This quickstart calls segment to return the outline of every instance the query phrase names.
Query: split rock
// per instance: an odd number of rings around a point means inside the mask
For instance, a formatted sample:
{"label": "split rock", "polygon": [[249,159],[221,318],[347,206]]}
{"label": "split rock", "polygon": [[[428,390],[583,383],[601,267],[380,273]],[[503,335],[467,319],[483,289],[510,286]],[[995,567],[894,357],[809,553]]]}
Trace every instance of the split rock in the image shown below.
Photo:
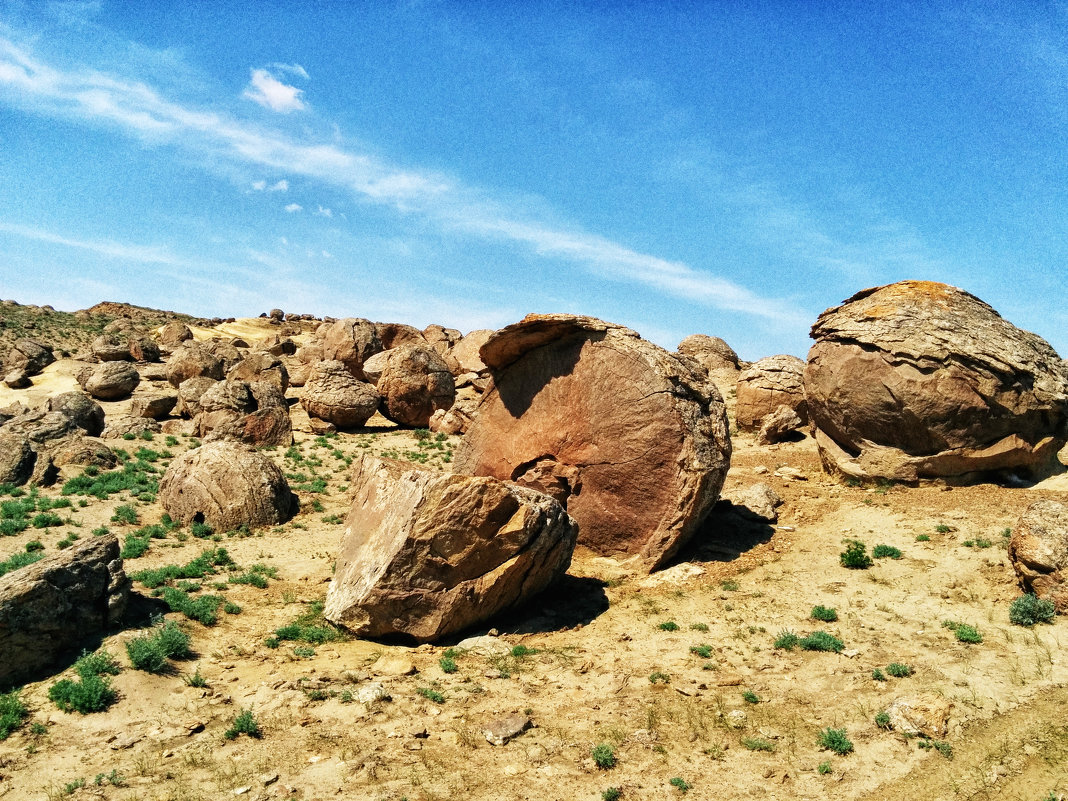
{"label": "split rock", "polygon": [[479,353],[493,373],[494,386],[484,394],[455,460],[457,472],[511,480],[544,491],[561,501],[580,526],[580,543],[603,555],[637,554],[650,571],[662,565],[691,537],[716,500],[728,468],[731,450],[724,404],[715,386],[680,360],[626,328],[591,318],[566,315],[532,315],[489,338]]}
{"label": "split rock", "polygon": [[803,375],[805,364],[800,358],[788,355],[778,355],[758,360],[739,375],[736,388],[736,418],[739,429],[750,430],[760,427],[765,417],[777,411],[780,406],[786,406],[797,414],[803,424],[807,414],[805,402]]}
{"label": "split rock", "polygon": [[539,492],[484,477],[470,477],[415,469],[404,463],[365,456],[353,465],[354,502],[348,517],[333,581],[327,595],[324,614],[330,620],[368,638],[401,634],[425,642],[458,632],[532,598],[569,568],[578,528],[559,503]]}

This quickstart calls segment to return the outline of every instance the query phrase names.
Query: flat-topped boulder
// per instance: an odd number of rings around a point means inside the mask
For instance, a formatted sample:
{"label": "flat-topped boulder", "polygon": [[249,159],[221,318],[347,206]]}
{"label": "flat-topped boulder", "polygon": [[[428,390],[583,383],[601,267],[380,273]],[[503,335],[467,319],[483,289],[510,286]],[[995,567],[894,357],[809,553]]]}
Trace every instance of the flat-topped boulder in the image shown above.
{"label": "flat-topped boulder", "polygon": [[716,500],[729,464],[731,449],[724,403],[716,387],[692,367],[627,328],[591,318],[568,315],[532,315],[487,339],[479,354],[493,374],[493,385],[483,396],[455,459],[457,473],[488,475],[530,486],[558,498],[580,525],[580,543],[604,555],[636,555],[650,571],[665,563],[691,537]]}

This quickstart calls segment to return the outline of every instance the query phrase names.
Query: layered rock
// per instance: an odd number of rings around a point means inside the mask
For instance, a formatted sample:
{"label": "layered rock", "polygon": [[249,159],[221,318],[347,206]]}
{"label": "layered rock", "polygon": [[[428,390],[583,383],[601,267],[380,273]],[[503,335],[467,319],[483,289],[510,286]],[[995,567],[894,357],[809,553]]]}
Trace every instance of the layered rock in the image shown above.
{"label": "layered rock", "polygon": [[626,328],[591,318],[566,315],[532,315],[488,338],[479,355],[493,373],[493,387],[484,394],[455,460],[457,472],[515,481],[545,492],[560,500],[580,525],[580,543],[602,554],[635,554],[650,571],[666,562],[691,536],[715,502],[728,468],[731,450],[723,401],[714,385],[678,359]]}
{"label": "layered rock", "polygon": [[805,363],[797,357],[788,355],[778,355],[758,360],[740,374],[737,381],[735,414],[738,427],[744,430],[752,430],[760,427],[765,417],[775,412],[784,405],[797,414],[803,424],[807,418],[803,378]]}
{"label": "layered rock", "polygon": [[363,457],[352,466],[354,497],[324,611],[327,619],[368,638],[402,634],[420,641],[430,641],[458,632],[529,600],[567,570],[575,544],[577,527],[558,502],[541,493],[485,477],[470,477],[426,471],[395,461]]}
{"label": "layered rock", "polygon": [[813,344],[804,375],[809,416],[826,470],[862,479],[878,477],[903,481],[940,478],[964,481],[999,471],[1038,476],[1049,470],[1068,433],[1068,369],[1046,341],[1005,321],[987,304],[960,289],[933,282],[906,281],[863,291],[821,315],[812,328]]}
{"label": "layered rock", "polygon": [[1023,588],[1041,598],[1052,601],[1060,614],[1068,613],[1068,506],[1053,500],[1043,500],[1030,505],[1014,527],[1008,550],[1010,560]]}
{"label": "layered rock", "polygon": [[699,334],[695,334],[683,339],[678,346],[678,352],[697,361],[706,372],[711,372],[724,369],[735,370],[739,369],[739,359],[737,355],[727,342],[718,337]]}
{"label": "layered rock", "polygon": [[32,679],[64,653],[74,653],[93,638],[104,634],[119,623],[125,613],[130,584],[123,570],[119,544],[114,534],[85,540],[55,555],[0,577],[0,654],[0,686],[16,685]]}
{"label": "layered rock", "polygon": [[301,397],[301,404],[310,416],[329,422],[339,428],[352,428],[363,426],[375,413],[378,408],[380,397],[374,387],[367,383],[356,379],[341,361],[329,360],[315,364],[303,389]]}
{"label": "layered rock", "polygon": [[204,443],[204,445],[174,458],[160,481],[158,500],[173,519],[185,525],[195,522],[206,522],[217,531],[233,530],[243,525],[251,527],[273,525],[285,522],[295,511],[296,501],[282,472],[268,457],[248,446],[228,440]]}

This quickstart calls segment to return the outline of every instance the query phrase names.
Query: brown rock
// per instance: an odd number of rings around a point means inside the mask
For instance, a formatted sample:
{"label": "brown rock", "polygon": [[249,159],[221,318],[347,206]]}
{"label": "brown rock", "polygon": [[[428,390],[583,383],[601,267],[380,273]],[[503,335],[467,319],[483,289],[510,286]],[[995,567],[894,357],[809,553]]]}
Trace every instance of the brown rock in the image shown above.
{"label": "brown rock", "polygon": [[140,365],[138,369],[142,379],[146,381],[160,382],[167,381],[167,374],[166,365],[156,363]]}
{"label": "brown rock", "polygon": [[196,376],[182,382],[178,387],[178,402],[174,411],[180,416],[192,418],[199,414],[201,410],[199,402],[204,393],[211,389],[218,380],[204,376]]}
{"label": "brown rock", "polygon": [[141,417],[134,417],[126,415],[110,415],[107,424],[101,434],[102,439],[112,439],[127,438],[127,435],[131,435],[135,438],[142,438],[146,431],[155,434],[161,432],[161,425],[153,419]]}
{"label": "brown rock", "polygon": [[756,437],[757,444],[768,445],[784,441],[792,436],[802,428],[804,422],[795,410],[788,406],[784,405],[763,417],[759,431]]}
{"label": "brown rock", "polygon": [[476,478],[419,470],[395,461],[363,457],[353,465],[354,501],[347,520],[337,566],[326,600],[325,617],[363,636],[376,637],[403,634],[420,641],[434,640],[477,624],[508,608],[526,602],[567,570],[575,543],[577,527],[559,504],[541,493],[488,478]]}
{"label": "brown rock", "polygon": [[902,697],[895,700],[886,710],[890,718],[890,729],[909,735],[940,739],[944,738],[948,731],[948,724],[953,704],[941,697],[932,695],[921,695],[909,697]]}
{"label": "brown rock", "polygon": [[161,357],[161,351],[157,344],[150,337],[142,335],[136,335],[130,337],[128,341],[128,351],[131,358],[136,361],[141,362],[158,362]]}
{"label": "brown rock", "polygon": [[826,470],[863,479],[879,477],[903,481],[937,478],[965,481],[991,473],[1015,471],[1038,478],[1051,468],[1068,426],[1068,369],[1047,342],[1006,322],[987,304],[960,289],[933,282],[908,281],[863,291],[819,316],[811,332],[815,340],[805,372],[805,387],[811,422]]}
{"label": "brown rock", "polygon": [[731,450],[723,401],[714,386],[666,351],[643,340],[632,330],[591,318],[566,315],[533,315],[500,331],[483,346],[480,356],[493,372],[495,386],[484,394],[456,458],[456,472],[492,476],[533,486],[563,501],[580,526],[580,542],[601,554],[638,554],[650,571],[665,563],[692,535],[718,497],[729,463]]}
{"label": "brown rock", "polygon": [[487,368],[480,355],[480,349],[496,332],[486,329],[472,331],[449,349],[449,355],[456,360],[458,367],[456,374],[470,372],[481,372]]}
{"label": "brown rock", "polygon": [[160,344],[169,349],[173,349],[179,347],[182,343],[193,339],[193,334],[189,327],[183,323],[176,321],[172,321],[163,326],[159,332],[159,338]]}
{"label": "brown rock", "polygon": [[195,377],[205,377],[220,381],[223,377],[223,365],[222,361],[197,343],[188,343],[176,349],[167,362],[167,381],[176,388],[189,379]]}
{"label": "brown rock", "polygon": [[366,359],[383,349],[374,324],[364,319],[346,318],[327,325],[322,335],[323,359],[341,361],[353,377],[360,381],[365,379],[362,367]]}
{"label": "brown rock", "polygon": [[7,432],[0,428],[0,484],[7,484],[20,485],[26,483],[33,474],[36,457],[36,451],[32,448],[29,438],[24,433]]}
{"label": "brown rock", "polygon": [[440,355],[444,355],[457,342],[462,338],[461,332],[456,329],[445,328],[436,324],[431,324],[424,329],[422,333],[425,339]]}
{"label": "brown rock", "polygon": [[51,396],[46,403],[47,410],[61,412],[71,419],[78,426],[91,436],[97,436],[103,431],[105,420],[105,413],[102,407],[85,393],[78,391],[71,391]]}
{"label": "brown rock", "polygon": [[93,356],[101,362],[112,361],[131,361],[130,349],[126,337],[116,334],[110,334],[104,333],[94,339],[90,347]]}
{"label": "brown rock", "polygon": [[384,416],[400,424],[420,428],[426,427],[432,414],[439,409],[448,409],[454,404],[455,392],[452,373],[441,357],[427,345],[406,345],[383,352],[387,359],[377,383],[377,388],[381,398],[380,409]]}
{"label": "brown rock", "polygon": [[1014,527],[1008,550],[1010,560],[1023,588],[1041,598],[1052,601],[1060,614],[1068,613],[1068,506],[1053,500],[1041,500],[1030,505]]}
{"label": "brown rock", "polygon": [[244,354],[228,341],[214,340],[207,344],[208,351],[222,363],[222,371],[224,375],[244,359]]}
{"label": "brown rock", "polygon": [[265,352],[251,353],[227,372],[227,379],[249,382],[260,381],[269,382],[277,386],[284,395],[289,385],[289,373],[280,356]]}
{"label": "brown rock", "polygon": [[429,344],[421,331],[409,325],[397,323],[375,323],[376,332],[381,342],[383,349],[388,350],[404,345],[420,345],[425,347]]}
{"label": "brown rock", "polygon": [[699,334],[695,334],[684,339],[678,346],[678,352],[696,360],[706,372],[722,369],[739,369],[739,359],[734,350],[721,338]]}
{"label": "brown rock", "polygon": [[118,460],[115,454],[101,439],[85,436],[76,436],[64,441],[53,448],[51,453],[54,466],[59,470],[61,476],[70,476],[78,474],[85,466],[93,466],[104,469],[112,469],[117,466]]}
{"label": "brown rock", "polygon": [[132,403],[130,412],[132,416],[149,418],[159,420],[166,418],[174,409],[178,401],[178,393],[168,393],[163,395],[135,398]]}
{"label": "brown rock", "polygon": [[488,742],[496,746],[504,746],[511,740],[523,733],[531,726],[531,719],[524,715],[512,715],[505,718],[490,721],[481,725],[481,732]]}
{"label": "brown rock", "polygon": [[292,425],[285,397],[275,384],[263,381],[248,382],[228,380],[217,383],[202,395],[199,401],[201,411],[194,419],[194,434],[208,440],[231,439],[257,446],[275,445],[288,446],[293,443]]}
{"label": "brown rock", "polygon": [[52,346],[32,339],[19,339],[14,345],[9,352],[5,361],[5,367],[7,371],[21,369],[31,376],[36,375],[55,360]]}
{"label": "brown rock", "polygon": [[764,417],[777,411],[780,406],[786,406],[795,412],[804,424],[807,418],[803,377],[805,363],[797,357],[788,355],[779,355],[761,359],[739,374],[736,390],[736,405],[735,414],[738,427],[743,430],[752,430],[760,427]]}
{"label": "brown rock", "polygon": [[160,483],[158,500],[173,519],[185,525],[195,522],[206,522],[219,532],[235,529],[242,525],[252,527],[278,524],[286,521],[295,510],[296,501],[281,471],[268,457],[248,446],[230,441],[217,441],[204,444],[175,458],[167,468]]}
{"label": "brown rock", "polygon": [[118,540],[113,534],[87,539],[55,555],[0,577],[0,652],[5,656],[0,661],[0,686],[15,685],[41,677],[41,672],[65,652],[74,653],[88,641],[105,633],[119,623],[125,613],[130,584],[123,570]]}
{"label": "brown rock", "polygon": [[315,365],[301,395],[301,403],[309,415],[331,423],[340,428],[354,428],[364,425],[378,408],[379,396],[374,387],[353,377],[342,362],[328,359]]}
{"label": "brown rock", "polygon": [[79,382],[87,393],[94,398],[105,400],[118,400],[129,396],[140,382],[140,375],[134,366],[126,362],[119,361],[101,362],[85,376],[85,381],[79,374]]}
{"label": "brown rock", "polygon": [[9,371],[4,377],[4,382],[10,389],[23,389],[32,386],[32,382],[29,375],[25,369],[18,368]]}

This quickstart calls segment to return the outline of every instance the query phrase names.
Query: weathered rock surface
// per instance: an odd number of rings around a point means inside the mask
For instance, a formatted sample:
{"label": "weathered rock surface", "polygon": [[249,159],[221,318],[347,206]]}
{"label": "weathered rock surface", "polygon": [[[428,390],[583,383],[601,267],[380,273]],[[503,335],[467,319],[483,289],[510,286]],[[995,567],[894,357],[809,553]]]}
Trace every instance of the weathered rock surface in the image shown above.
{"label": "weathered rock surface", "polygon": [[772,412],[764,416],[756,436],[757,443],[761,445],[769,445],[784,441],[792,436],[803,427],[803,421],[796,411],[788,406],[782,405]]}
{"label": "weathered rock surface", "polygon": [[135,367],[127,362],[119,361],[110,361],[101,363],[90,370],[78,376],[79,383],[88,394],[94,398],[104,400],[117,400],[130,396],[140,381],[140,376]]}
{"label": "weathered rock surface", "polygon": [[193,334],[189,327],[183,323],[177,321],[173,321],[164,325],[159,332],[159,343],[170,350],[179,347],[182,343],[193,339]]}
{"label": "weathered rock surface", "polygon": [[424,329],[422,333],[426,340],[439,354],[444,356],[452,346],[462,338],[460,330],[447,328],[436,324],[431,324]]}
{"label": "weathered rock surface", "polygon": [[381,398],[380,409],[384,416],[400,424],[414,427],[425,428],[434,412],[439,409],[449,409],[455,400],[455,388],[452,373],[440,355],[427,345],[404,345],[384,352],[375,358],[386,358],[375,386]]}
{"label": "weathered rock surface", "polygon": [[1040,598],[1052,601],[1060,614],[1068,613],[1068,506],[1053,500],[1042,500],[1030,505],[1014,527],[1008,550],[1008,555],[1022,586]]}
{"label": "weathered rock surface", "polygon": [[51,455],[54,466],[58,469],[61,476],[68,477],[79,474],[85,466],[93,466],[103,469],[111,469],[117,466],[118,460],[113,451],[101,439],[87,436],[75,436],[60,443],[52,449]]}
{"label": "weathered rock surface", "polygon": [[14,344],[9,352],[5,361],[5,370],[23,369],[30,376],[40,373],[48,365],[55,361],[52,346],[32,339],[20,339]]}
{"label": "weathered rock surface", "polygon": [[0,428],[0,484],[7,484],[20,485],[26,483],[32,476],[36,458],[36,454],[31,445],[29,438],[23,433],[9,433]]}
{"label": "weathered rock surface", "polygon": [[250,354],[227,372],[227,379],[249,382],[264,381],[274,384],[284,394],[289,385],[289,376],[288,371],[281,357],[267,352],[259,352]]}
{"label": "weathered rock surface", "polygon": [[471,372],[480,373],[488,368],[480,356],[480,349],[496,332],[486,329],[480,329],[469,333],[453,345],[448,353],[457,363],[456,374]]}
{"label": "weathered rock surface", "polygon": [[130,336],[127,344],[130,357],[135,361],[142,362],[158,362],[161,357],[161,353],[160,349],[154,340],[147,336],[142,335]]}
{"label": "weathered rock surface", "polygon": [[429,344],[421,331],[409,325],[397,323],[375,323],[376,332],[384,350],[388,350],[404,345],[420,345],[425,347]]}
{"label": "weathered rock surface", "polygon": [[138,417],[127,415],[110,415],[107,424],[100,436],[104,439],[114,439],[125,438],[130,435],[136,438],[142,438],[145,432],[158,433],[162,430],[159,422],[150,418]]}
{"label": "weathered rock surface", "polygon": [[222,380],[224,371],[222,361],[205,348],[193,342],[189,342],[176,349],[167,362],[167,381],[176,388],[189,379],[196,377],[204,377],[216,380]]}
{"label": "weathered rock surface", "polygon": [[774,489],[764,483],[758,483],[745,488],[724,493],[724,498],[732,503],[733,511],[742,516],[761,521],[776,522],[778,518],[778,507],[783,504],[783,500]]}
{"label": "weathered rock surface", "polygon": [[364,425],[375,413],[379,404],[379,395],[373,386],[353,377],[344,364],[336,360],[328,360],[315,364],[301,394],[301,403],[309,415],[328,422],[340,428],[352,428]]}
{"label": "weathered rock surface", "polygon": [[117,334],[102,334],[93,340],[90,347],[93,356],[102,362],[111,361],[122,361],[131,359],[129,346],[125,337]]}
{"label": "weathered rock surface", "polygon": [[258,446],[275,445],[288,446],[293,443],[292,425],[287,403],[279,387],[273,383],[264,381],[245,382],[227,379],[214,384],[199,399],[200,412],[194,419],[194,434],[208,440],[231,439]]}
{"label": "weathered rock surface", "polygon": [[879,477],[904,481],[938,478],[966,480],[989,473],[1011,471],[1039,476],[1049,469],[1068,432],[1068,369],[1046,341],[1003,320],[992,307],[960,289],[933,282],[907,281],[863,291],[821,315],[812,328],[813,344],[805,371],[805,387],[810,418],[826,470],[863,479]]}
{"label": "weathered rock surface", "polygon": [[103,431],[105,420],[105,413],[102,407],[85,393],[78,391],[71,391],[52,396],[47,400],[46,407],[48,411],[55,411],[63,413],[90,436],[97,436]]}
{"label": "weathered rock surface", "polygon": [[130,411],[132,416],[150,418],[156,420],[161,420],[167,417],[174,409],[178,401],[178,393],[169,393],[148,397],[135,398],[132,402]]}
{"label": "weathered rock surface", "polygon": [[578,529],[561,505],[544,494],[486,477],[471,477],[420,470],[400,462],[364,457],[353,465],[354,500],[346,524],[335,574],[327,595],[325,616],[362,636],[376,637],[403,634],[420,641],[430,641],[464,629],[530,599],[568,569]]}
{"label": "weathered rock surface", "polygon": [[939,739],[944,738],[948,732],[948,726],[953,704],[942,697],[926,694],[915,696],[897,698],[886,710],[890,719],[889,724],[891,729],[908,735]]}
{"label": "weathered rock surface", "polygon": [[322,335],[323,359],[341,361],[353,377],[361,381],[365,379],[362,367],[365,361],[371,356],[383,350],[375,325],[366,319],[354,318],[346,318],[325,326]]}
{"label": "weathered rock surface", "polygon": [[252,448],[233,441],[206,442],[200,447],[176,457],[167,468],[160,483],[158,499],[170,516],[184,525],[194,522],[206,522],[219,532],[235,529],[242,525],[252,527],[278,524],[286,521],[295,511],[296,501],[281,471],[268,457]]}
{"label": "weathered rock surface", "polygon": [[545,492],[562,501],[580,526],[580,542],[601,554],[637,554],[651,571],[669,559],[692,535],[715,502],[728,468],[731,450],[723,401],[713,384],[678,359],[625,328],[591,318],[566,315],[532,315],[489,338],[479,353],[493,373],[494,387],[484,394],[455,460],[457,472],[512,480]]}
{"label": "weathered rock surface", "polygon": [[735,370],[739,368],[739,359],[734,350],[722,338],[700,334],[695,334],[683,339],[678,346],[678,352],[696,360],[706,372],[724,369],[731,369]]}
{"label": "weathered rock surface", "polygon": [[6,386],[12,389],[23,389],[32,386],[32,382],[27,370],[20,368],[10,370],[6,373],[3,380]]}
{"label": "weathered rock surface", "polygon": [[201,410],[199,401],[203,395],[217,383],[217,379],[210,378],[205,376],[196,376],[182,382],[178,387],[178,401],[174,411],[180,416],[194,418]]}
{"label": "weathered rock surface", "polygon": [[802,424],[807,418],[803,376],[805,363],[797,357],[788,355],[778,355],[758,360],[739,374],[736,389],[736,404],[735,413],[738,427],[744,430],[751,430],[760,427],[764,417],[777,411],[780,406],[787,406],[801,418]]}
{"label": "weathered rock surface", "polygon": [[65,652],[74,652],[94,636],[102,635],[121,621],[127,605],[130,583],[124,572],[117,538],[113,534],[86,540],[64,551],[0,577],[0,686],[19,684],[32,678]]}

